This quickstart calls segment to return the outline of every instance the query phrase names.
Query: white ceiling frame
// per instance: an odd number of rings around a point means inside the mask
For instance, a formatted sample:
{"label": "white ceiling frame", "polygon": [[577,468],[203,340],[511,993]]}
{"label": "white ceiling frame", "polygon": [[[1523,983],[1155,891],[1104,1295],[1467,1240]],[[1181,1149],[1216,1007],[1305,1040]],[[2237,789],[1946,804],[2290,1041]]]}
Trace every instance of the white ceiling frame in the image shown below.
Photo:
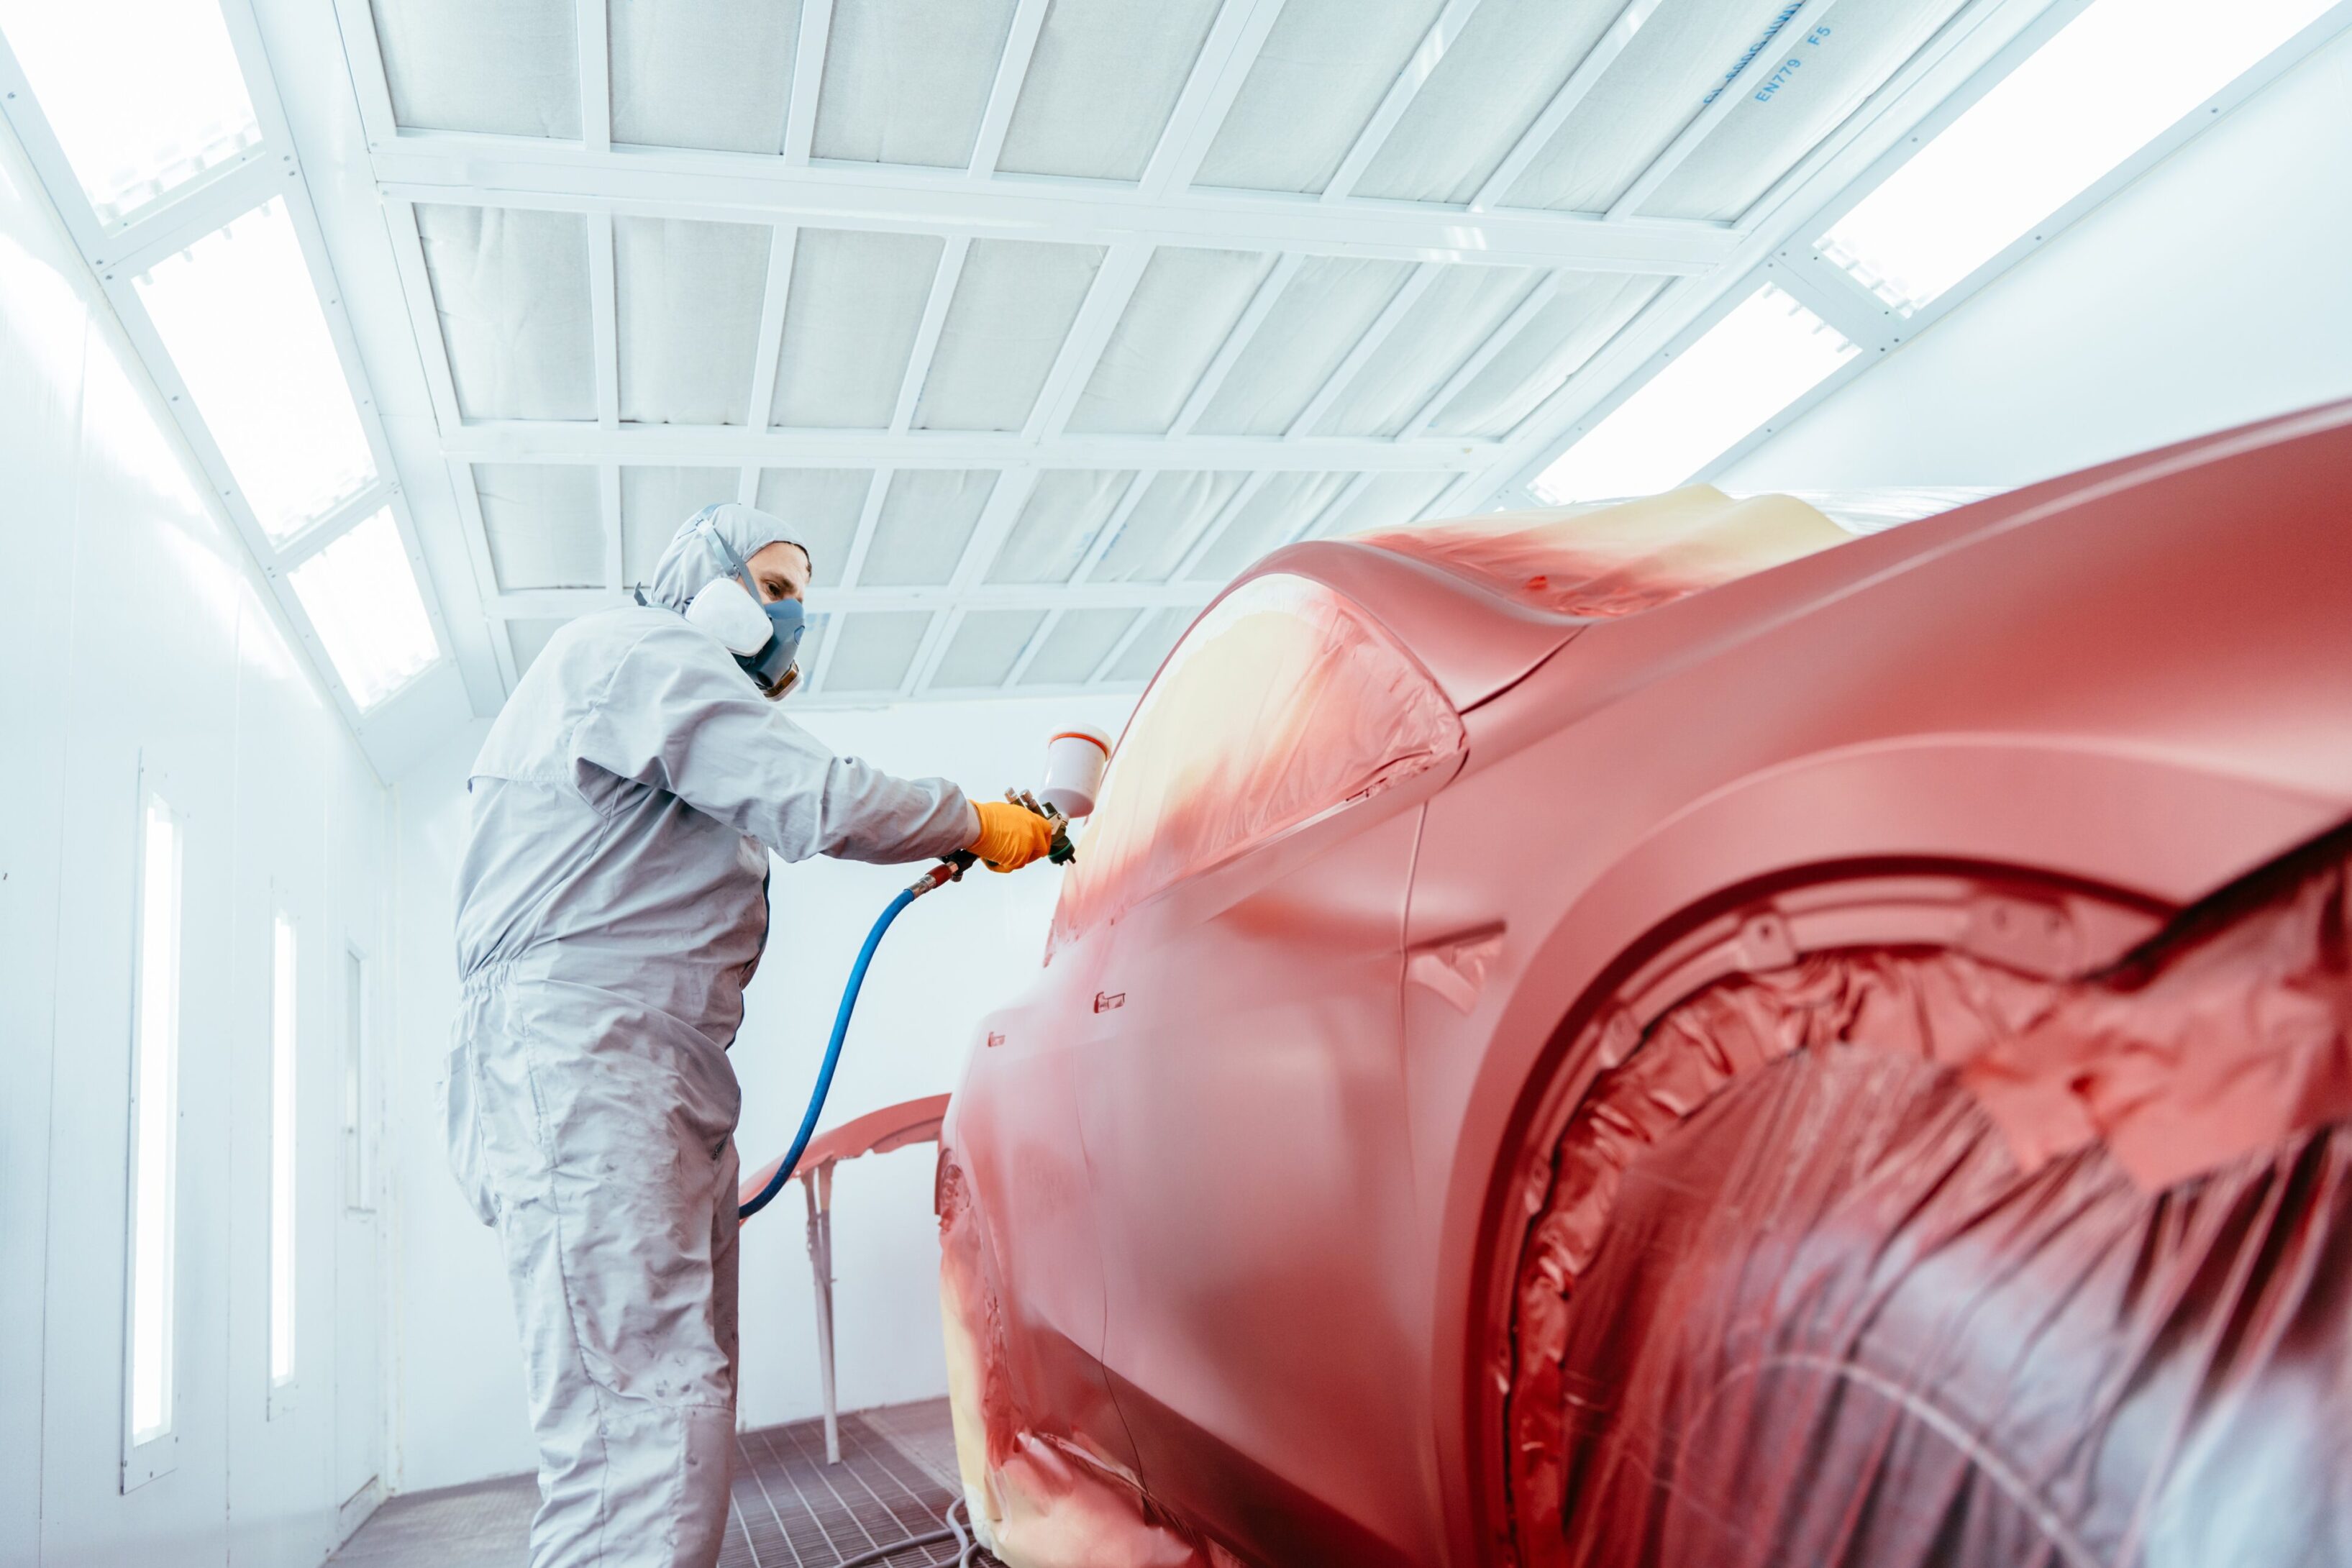
{"label": "white ceiling frame", "polygon": [[1068,582],[1075,584],[1091,583],[1094,573],[1123,531],[1155,478],[1150,471],[1135,471],[1128,488],[1091,540]]}
{"label": "white ceiling frame", "polygon": [[1408,278],[1363,332],[1287,428],[1284,438],[1287,441],[1301,440],[1341,396],[1357,375],[1441,276],[1438,268],[1423,266]]}
{"label": "white ceiling frame", "polygon": [[974,177],[985,177],[994,173],[1024,83],[1037,40],[1050,5],[1050,0],[1019,0],[999,60],[998,68],[978,132],[967,171]]}
{"label": "white ceiling frame", "polygon": [[1129,304],[1154,252],[1150,246],[1138,243],[1113,246],[1101,263],[1025,423],[1023,435],[1031,440],[1060,437]]}
{"label": "white ceiling frame", "polygon": [[1495,170],[1474,195],[1468,205],[1472,213],[1492,212],[1501,205],[1503,198],[1623,52],[1664,0],[1630,0]]}
{"label": "white ceiling frame", "polygon": [[858,431],[625,424],[610,430],[588,421],[467,421],[441,436],[443,455],[466,461],[653,464],[711,467],[839,467],[875,464],[918,468],[1006,468],[1028,463],[1045,468],[1165,470],[1209,468],[1455,470],[1486,466],[1507,444],[1484,438],[1429,437],[1409,441],[1385,437],[1199,436],[1069,435],[1034,441],[1019,432]]}
{"label": "white ceiling frame", "polygon": [[[780,369],[782,339],[798,233],[793,226],[778,226],[772,230],[769,263],[765,278],[747,419],[752,426],[765,427],[773,413],[774,394]],[[738,500],[748,506],[756,502],[760,471],[756,465],[746,465],[740,477]]]}
{"label": "white ceiling frame", "polygon": [[802,0],[782,160],[786,167],[805,168],[809,163],[829,37],[834,0]]}
{"label": "white ceiling frame", "polygon": [[1729,75],[1717,83],[1714,96],[1608,208],[1607,215],[1612,220],[1630,219],[1748,96],[1741,84],[1751,65],[1769,58],[1766,51],[1793,26],[1807,30],[1835,6],[1835,0],[1760,0],[1762,36]]}
{"label": "white ceiling frame", "polygon": [[608,29],[607,0],[575,0],[579,89],[583,146],[593,152],[609,152],[611,145],[610,47]]}
{"label": "white ceiling frame", "polygon": [[839,638],[841,616],[836,612],[820,612],[821,626],[818,629],[815,658],[806,672],[807,695],[822,694]]}
{"label": "white ceiling frame", "polygon": [[1261,468],[1248,476],[1203,529],[1169,574],[1170,584],[1181,583],[1213,548],[1241,512],[1265,487],[1273,476],[1273,471]]}
{"label": "white ceiling frame", "polygon": [[1613,221],[1597,216],[1519,208],[1487,211],[1355,198],[1335,202],[1288,193],[1192,190],[1153,201],[1129,182],[1008,174],[975,179],[967,173],[827,162],[800,168],[764,154],[625,149],[593,154],[575,143],[465,132],[405,131],[372,156],[379,188],[389,199],[574,212],[611,212],[740,223],[782,223],[1102,246],[1129,241],[1501,266],[1567,267],[1610,273],[1689,274],[1709,271],[1738,249],[1741,237],[1729,224],[1652,217]]}
{"label": "white ceiling frame", "polygon": [[1424,35],[1390,89],[1360,132],[1320,195],[1324,202],[1337,202],[1349,196],[1449,48],[1471,19],[1482,0],[1450,0]]}
{"label": "white ceiling frame", "polygon": [[1265,43],[1282,8],[1282,0],[1223,0],[1140,180],[1140,194],[1157,201],[1189,186]]}
{"label": "white ceiling frame", "polygon": [[897,470],[887,465],[877,468],[870,479],[868,488],[843,567],[840,588],[830,591],[836,594],[856,586],[861,577],[864,563],[878,524],[879,517]]}
{"label": "white ceiling frame", "polygon": [[1060,623],[1064,612],[1059,606],[1047,609],[1017,655],[1001,684],[1003,689],[1009,689],[1016,685],[1034,663]]}
{"label": "white ceiling frame", "polygon": [[1546,275],[1423,404],[1408,421],[1397,438],[1411,440],[1425,437],[1438,416],[1558,295],[1564,275],[1555,272]]}
{"label": "white ceiling frame", "polygon": [[1166,435],[1171,441],[1188,437],[1246,348],[1304,265],[1304,257],[1289,252],[1278,257],[1188,395]]}
{"label": "white ceiling frame", "polygon": [[1109,671],[1115,668],[1131,646],[1139,640],[1142,634],[1157,618],[1154,613],[1147,611],[1139,614],[1094,666],[1080,689],[1100,689],[1108,680]]}
{"label": "white ceiling frame", "polygon": [[889,430],[892,437],[907,437],[941,334],[969,249],[970,238],[951,235],[946,240],[902,377]]}

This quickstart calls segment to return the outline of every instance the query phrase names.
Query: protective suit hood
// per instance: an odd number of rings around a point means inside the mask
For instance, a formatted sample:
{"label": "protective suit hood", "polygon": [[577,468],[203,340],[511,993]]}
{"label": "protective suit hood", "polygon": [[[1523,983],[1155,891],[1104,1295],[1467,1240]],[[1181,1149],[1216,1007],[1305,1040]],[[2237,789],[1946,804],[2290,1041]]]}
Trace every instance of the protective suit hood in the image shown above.
{"label": "protective suit hood", "polygon": [[657,562],[651,583],[644,589],[646,601],[681,613],[698,590],[729,570],[724,555],[697,526],[707,514],[719,533],[744,562],[768,544],[781,541],[792,542],[810,552],[803,531],[782,518],[735,501],[706,507],[681,524]]}

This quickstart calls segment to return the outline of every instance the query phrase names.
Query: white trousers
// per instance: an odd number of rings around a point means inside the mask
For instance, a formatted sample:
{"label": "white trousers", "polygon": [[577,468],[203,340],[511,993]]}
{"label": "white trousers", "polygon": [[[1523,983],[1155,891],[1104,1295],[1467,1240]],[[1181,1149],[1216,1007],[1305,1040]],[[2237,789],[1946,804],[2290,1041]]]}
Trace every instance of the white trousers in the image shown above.
{"label": "white trousers", "polygon": [[740,1100],[723,1052],[677,1022],[603,990],[496,973],[469,984],[450,1057],[446,1107],[452,1167],[478,1214],[499,1231],[508,1266],[539,1455],[541,1502],[530,1536],[532,1568],[713,1568],[727,1525],[737,1383],[737,1156],[731,1135]]}

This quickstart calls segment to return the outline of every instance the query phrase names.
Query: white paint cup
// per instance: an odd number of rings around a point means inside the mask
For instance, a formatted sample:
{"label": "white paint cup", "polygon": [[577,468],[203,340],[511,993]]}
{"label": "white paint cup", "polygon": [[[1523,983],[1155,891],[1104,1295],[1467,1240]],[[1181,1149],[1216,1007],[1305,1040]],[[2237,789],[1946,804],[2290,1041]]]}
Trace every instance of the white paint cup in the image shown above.
{"label": "white paint cup", "polygon": [[1111,747],[1110,737],[1091,727],[1079,727],[1057,732],[1049,742],[1045,778],[1038,797],[1072,820],[1088,816],[1094,809]]}

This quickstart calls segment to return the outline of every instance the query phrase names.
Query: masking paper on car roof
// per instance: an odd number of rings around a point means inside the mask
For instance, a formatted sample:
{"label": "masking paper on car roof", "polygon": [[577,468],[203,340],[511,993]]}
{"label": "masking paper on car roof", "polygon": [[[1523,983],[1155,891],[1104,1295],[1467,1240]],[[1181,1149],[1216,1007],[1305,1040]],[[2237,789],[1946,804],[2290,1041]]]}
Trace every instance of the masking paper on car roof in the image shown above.
{"label": "masking paper on car roof", "polygon": [[1335,592],[1304,578],[1275,573],[1245,583],[1207,611],[1156,676],[1114,753],[1097,805],[1057,904],[1052,939],[1058,945],[1172,883],[1342,803],[1411,776],[1460,752],[1462,723],[1425,672],[1365,616]]}
{"label": "masking paper on car roof", "polygon": [[1820,551],[1852,537],[1821,512],[1785,495],[1765,495],[1735,500],[1710,486],[1696,485],[1640,500],[1522,510],[1358,536],[1355,542],[1425,561],[1538,609],[1578,616],[1612,617],[1652,608]]}
{"label": "masking paper on car roof", "polygon": [[[2038,978],[1955,952],[1920,948],[1835,951],[1716,983],[1670,1009],[1582,1094],[1530,1185],[1503,1347],[1511,1522],[1524,1565],[1704,1562],[1725,1568],[1792,1562],[1973,1564],[2309,1561],[2315,1543],[2352,1539],[2352,958],[2351,837],[2342,832],[2194,910],[2107,972],[2078,980]],[[1570,1051],[1608,1051],[1604,1023]]]}

